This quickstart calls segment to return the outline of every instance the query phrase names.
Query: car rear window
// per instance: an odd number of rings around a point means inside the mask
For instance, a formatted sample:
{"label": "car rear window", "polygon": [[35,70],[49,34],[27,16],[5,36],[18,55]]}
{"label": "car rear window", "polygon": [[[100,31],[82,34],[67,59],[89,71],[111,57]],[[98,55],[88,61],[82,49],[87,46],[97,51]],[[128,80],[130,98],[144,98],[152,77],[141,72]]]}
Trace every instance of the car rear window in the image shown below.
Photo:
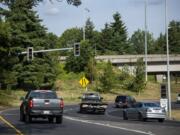
{"label": "car rear window", "polygon": [[126,99],[126,96],[118,96],[116,99],[116,101],[123,101],[123,103]]}
{"label": "car rear window", "polygon": [[56,93],[54,92],[46,92],[42,91],[44,92],[32,92],[30,95],[30,97],[38,99],[56,99],[57,97]]}
{"label": "car rear window", "polygon": [[147,107],[160,107],[158,104],[154,103],[144,103],[144,106]]}
{"label": "car rear window", "polygon": [[97,100],[95,99],[99,100],[99,95],[95,93],[85,93],[83,96],[84,99],[89,100]]}

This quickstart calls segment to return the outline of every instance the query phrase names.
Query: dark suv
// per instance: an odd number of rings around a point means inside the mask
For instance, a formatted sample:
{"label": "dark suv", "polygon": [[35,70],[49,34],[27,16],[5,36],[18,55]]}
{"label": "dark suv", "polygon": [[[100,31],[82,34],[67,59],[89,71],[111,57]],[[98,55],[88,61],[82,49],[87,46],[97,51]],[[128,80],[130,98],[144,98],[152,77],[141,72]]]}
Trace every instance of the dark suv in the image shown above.
{"label": "dark suv", "polygon": [[132,106],[136,101],[134,97],[126,95],[118,95],[115,100],[115,104],[114,102],[115,106],[115,107],[120,108],[127,108]]}

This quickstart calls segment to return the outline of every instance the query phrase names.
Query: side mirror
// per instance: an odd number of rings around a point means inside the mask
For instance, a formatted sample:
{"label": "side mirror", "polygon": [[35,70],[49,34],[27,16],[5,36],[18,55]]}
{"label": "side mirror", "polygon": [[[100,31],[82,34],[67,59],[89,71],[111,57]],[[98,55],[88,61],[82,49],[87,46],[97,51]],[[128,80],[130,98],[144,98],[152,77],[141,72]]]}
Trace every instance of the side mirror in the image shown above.
{"label": "side mirror", "polygon": [[101,100],[103,100],[103,97],[100,97]]}
{"label": "side mirror", "polygon": [[20,100],[23,101],[26,99],[23,97],[21,97]]}

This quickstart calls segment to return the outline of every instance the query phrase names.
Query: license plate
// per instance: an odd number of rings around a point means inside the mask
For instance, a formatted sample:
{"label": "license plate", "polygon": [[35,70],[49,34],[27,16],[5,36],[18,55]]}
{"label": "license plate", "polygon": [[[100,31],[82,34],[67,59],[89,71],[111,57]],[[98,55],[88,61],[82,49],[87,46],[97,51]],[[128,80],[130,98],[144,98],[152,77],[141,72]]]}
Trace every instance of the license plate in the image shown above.
{"label": "license plate", "polygon": [[50,114],[50,111],[43,111],[43,114]]}
{"label": "license plate", "polygon": [[160,113],[160,110],[155,110],[154,109],[155,113]]}

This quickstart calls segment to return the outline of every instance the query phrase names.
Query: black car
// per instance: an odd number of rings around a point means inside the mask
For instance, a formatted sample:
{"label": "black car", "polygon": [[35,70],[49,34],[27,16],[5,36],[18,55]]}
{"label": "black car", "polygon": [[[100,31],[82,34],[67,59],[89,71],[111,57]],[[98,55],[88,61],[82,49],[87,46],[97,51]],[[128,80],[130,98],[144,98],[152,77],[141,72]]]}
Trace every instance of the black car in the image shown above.
{"label": "black car", "polygon": [[114,102],[115,106],[115,107],[120,108],[127,108],[132,106],[136,101],[134,97],[127,95],[118,95],[115,100],[115,104]]}
{"label": "black car", "polygon": [[51,90],[32,90],[28,92],[26,96],[21,98],[22,102],[20,106],[20,120],[25,122],[28,123],[32,121],[32,118],[48,118],[49,122],[53,122],[55,117],[56,121],[56,123],[62,123],[64,103],[62,98],[58,98],[56,92]]}

